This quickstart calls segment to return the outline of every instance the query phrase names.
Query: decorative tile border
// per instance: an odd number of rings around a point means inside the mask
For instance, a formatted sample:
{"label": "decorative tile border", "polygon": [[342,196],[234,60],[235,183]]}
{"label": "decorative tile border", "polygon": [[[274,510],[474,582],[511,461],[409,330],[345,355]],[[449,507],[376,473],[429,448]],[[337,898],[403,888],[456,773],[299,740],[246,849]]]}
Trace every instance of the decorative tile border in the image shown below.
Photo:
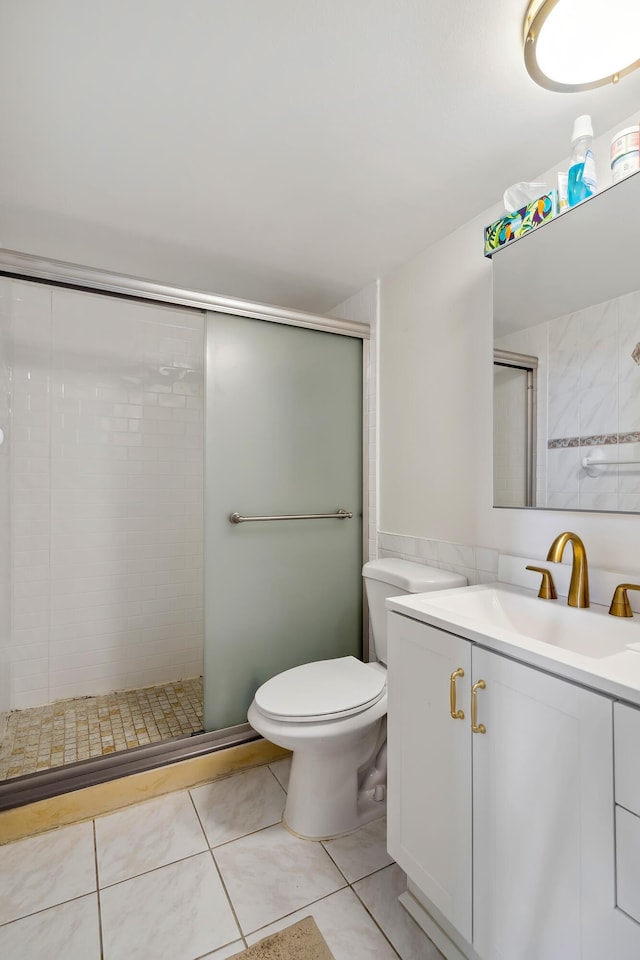
{"label": "decorative tile border", "polygon": [[555,449],[577,447],[580,445],[580,437],[573,437],[571,438],[561,438],[549,440],[547,444],[548,449]]}
{"label": "decorative tile border", "polygon": [[547,444],[548,449],[556,449],[578,447],[611,445],[629,443],[636,443],[640,442],[640,431],[632,432],[589,436],[581,437],[557,438],[549,440]]}
{"label": "decorative tile border", "polygon": [[611,445],[616,445],[619,441],[619,434],[609,434],[607,435],[594,435],[580,438],[580,446],[590,446]]}

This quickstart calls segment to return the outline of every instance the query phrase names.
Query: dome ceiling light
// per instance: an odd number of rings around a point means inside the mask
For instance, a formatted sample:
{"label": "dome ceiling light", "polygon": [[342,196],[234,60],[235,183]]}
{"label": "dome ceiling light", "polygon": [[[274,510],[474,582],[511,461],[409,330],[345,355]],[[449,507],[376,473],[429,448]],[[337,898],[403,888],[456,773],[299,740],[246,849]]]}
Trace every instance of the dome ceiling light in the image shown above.
{"label": "dome ceiling light", "polygon": [[561,92],[577,92],[616,82],[640,66],[640,0],[531,0],[526,14],[523,31],[525,64],[530,76],[540,85],[548,89]]}

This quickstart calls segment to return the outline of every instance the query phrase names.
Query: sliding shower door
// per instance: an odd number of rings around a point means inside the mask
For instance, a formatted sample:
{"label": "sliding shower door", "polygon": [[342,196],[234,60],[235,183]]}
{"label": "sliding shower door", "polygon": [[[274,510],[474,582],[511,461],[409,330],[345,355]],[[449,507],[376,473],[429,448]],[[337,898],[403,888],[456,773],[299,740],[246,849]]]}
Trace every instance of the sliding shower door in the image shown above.
{"label": "sliding shower door", "polygon": [[[266,679],[288,668],[317,659],[360,654],[362,643],[362,341],[356,338],[236,316],[207,315],[206,471],[205,486],[205,729],[210,732],[244,722],[254,692]],[[354,515],[349,519],[338,518],[231,522],[231,514],[249,517],[335,513],[341,508]]]}

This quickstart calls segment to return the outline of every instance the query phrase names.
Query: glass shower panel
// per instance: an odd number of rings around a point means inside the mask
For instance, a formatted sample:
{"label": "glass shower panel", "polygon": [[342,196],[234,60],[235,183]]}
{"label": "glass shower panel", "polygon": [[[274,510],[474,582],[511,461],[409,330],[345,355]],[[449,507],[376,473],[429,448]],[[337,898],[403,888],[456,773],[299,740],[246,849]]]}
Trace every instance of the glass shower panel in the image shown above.
{"label": "glass shower panel", "polygon": [[[305,661],[360,654],[362,643],[362,340],[242,317],[210,314],[207,319],[206,462],[205,499],[205,729],[214,731],[243,722],[256,688],[269,677]],[[230,523],[230,515],[255,516],[328,513],[341,508],[353,513],[353,518]]]}

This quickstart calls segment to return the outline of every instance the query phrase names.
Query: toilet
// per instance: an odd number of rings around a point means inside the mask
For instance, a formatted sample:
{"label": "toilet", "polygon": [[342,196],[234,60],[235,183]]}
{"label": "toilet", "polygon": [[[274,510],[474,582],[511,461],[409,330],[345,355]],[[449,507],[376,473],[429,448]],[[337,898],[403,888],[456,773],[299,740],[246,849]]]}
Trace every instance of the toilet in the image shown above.
{"label": "toilet", "polygon": [[293,752],[290,776],[283,822],[290,831],[303,838],[319,840],[341,836],[386,813],[386,657],[387,653],[385,599],[389,597],[466,586],[467,580],[459,574],[396,558],[386,558],[365,563],[363,573],[370,616],[376,661],[365,663],[351,656],[300,665],[271,678],[258,689],[248,712],[248,720],[252,727],[267,740]]}

